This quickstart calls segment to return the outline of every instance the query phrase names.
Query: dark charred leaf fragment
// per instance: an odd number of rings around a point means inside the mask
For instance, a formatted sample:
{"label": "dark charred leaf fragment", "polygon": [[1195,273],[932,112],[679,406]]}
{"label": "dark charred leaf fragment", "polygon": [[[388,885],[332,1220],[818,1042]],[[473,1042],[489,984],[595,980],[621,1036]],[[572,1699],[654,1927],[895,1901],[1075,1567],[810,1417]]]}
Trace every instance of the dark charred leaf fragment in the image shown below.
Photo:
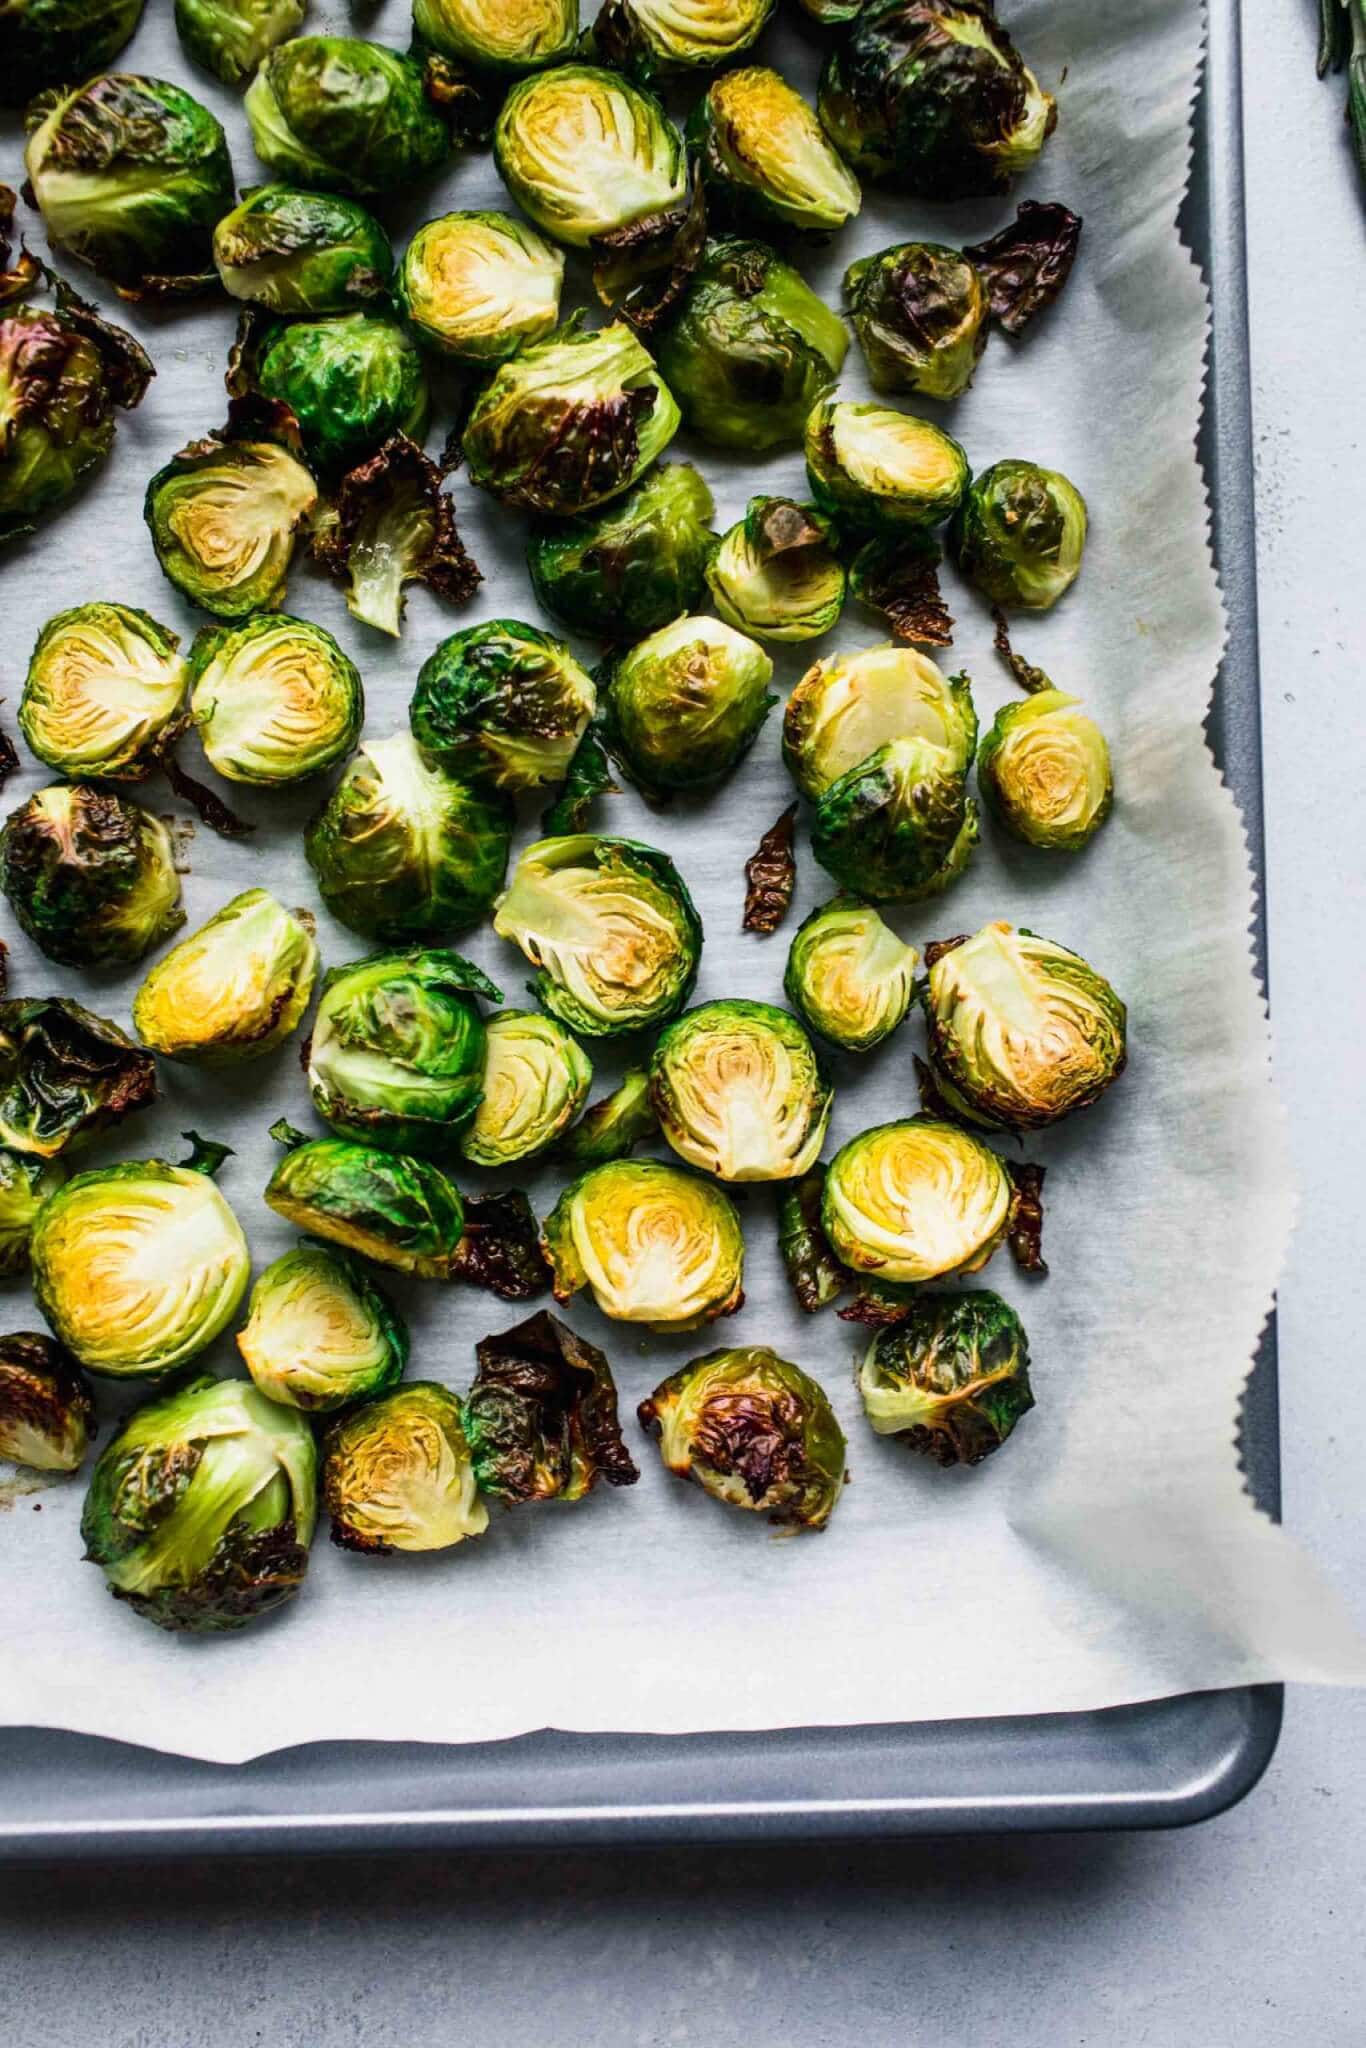
{"label": "dark charred leaf fragment", "polygon": [[507,1332],[482,1339],[477,1345],[478,1373],[464,1405],[465,1427],[473,1455],[476,1480],[482,1491],[510,1503],[554,1498],[577,1501],[600,1481],[613,1486],[633,1485],[640,1475],[621,1437],[615,1384],[605,1355],[555,1317],[542,1310]]}
{"label": "dark charred leaf fragment", "polygon": [[551,1273],[540,1247],[538,1223],[525,1193],[514,1191],[466,1199],[464,1207],[464,1233],[453,1259],[450,1278],[487,1289],[507,1300],[527,1300],[549,1290]]}
{"label": "dark charred leaf fragment", "polygon": [[761,838],[758,848],[745,865],[747,887],[742,927],[745,931],[768,934],[775,930],[786,915],[795,889],[796,865],[793,845],[797,805],[794,801]]}
{"label": "dark charred leaf fragment", "polygon": [[874,540],[860,548],[850,568],[850,589],[855,598],[886,618],[896,640],[912,645],[945,646],[952,644],[953,619],[942,596],[938,576],[939,549],[919,542],[885,542]]}
{"label": "dark charred leaf fragment", "polygon": [[1046,1169],[1034,1163],[1006,1161],[1005,1166],[1015,1191],[1007,1237],[1008,1246],[1015,1263],[1024,1272],[1046,1275],[1049,1269],[1042,1253],[1043,1208],[1042,1193]]}
{"label": "dark charred leaf fragment", "polygon": [[374,456],[342,477],[330,515],[319,523],[312,540],[312,554],[346,590],[349,610],[367,624],[396,637],[402,628],[405,584],[420,581],[453,604],[468,602],[483,579],[459,536],[452,499],[442,488],[444,472],[405,434],[392,435]]}
{"label": "dark charred leaf fragment", "polygon": [[1035,316],[1054,301],[1065,286],[1076,258],[1083,220],[1060,203],[1025,201],[1018,207],[1016,221],[982,244],[964,248],[963,253],[983,276],[992,317],[1012,337],[1020,335]]}

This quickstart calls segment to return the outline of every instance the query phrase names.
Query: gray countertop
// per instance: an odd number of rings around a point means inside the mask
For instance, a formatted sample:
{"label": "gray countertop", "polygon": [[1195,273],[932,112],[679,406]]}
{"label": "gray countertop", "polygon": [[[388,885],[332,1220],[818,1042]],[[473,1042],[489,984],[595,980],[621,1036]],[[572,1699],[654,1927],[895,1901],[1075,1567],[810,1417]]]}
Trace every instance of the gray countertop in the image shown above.
{"label": "gray countertop", "polygon": [[[1279,1751],[1264,1782],[1234,1813],[1191,1833],[746,1853],[709,1850],[624,1858],[108,1869],[0,1877],[0,2037],[14,2048],[342,2048],[442,2048],[463,2040],[778,2048],[1013,2042],[1015,2048],[1280,2047],[1313,2033],[1328,2048],[1366,2038],[1366,1967],[1359,1906],[1366,1880],[1366,1698],[1292,1691]],[[1363,211],[1337,118],[1342,92],[1314,83],[1314,0],[1251,0],[1244,15],[1272,983],[1279,1082],[1290,1114],[1302,1196],[1299,1233],[1281,1295],[1285,1514],[1362,1611],[1361,1446],[1366,1437],[1358,1208],[1366,1118],[1359,1059],[1366,924],[1359,762],[1366,758],[1366,585],[1361,507],[1362,337],[1366,329]]]}

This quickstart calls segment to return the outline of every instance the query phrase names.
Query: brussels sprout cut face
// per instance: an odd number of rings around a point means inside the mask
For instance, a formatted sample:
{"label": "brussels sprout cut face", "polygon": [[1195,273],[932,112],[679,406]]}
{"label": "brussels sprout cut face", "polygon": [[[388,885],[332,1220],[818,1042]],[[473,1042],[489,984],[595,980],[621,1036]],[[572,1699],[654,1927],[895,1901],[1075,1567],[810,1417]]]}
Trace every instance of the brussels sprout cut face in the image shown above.
{"label": "brussels sprout cut face", "polygon": [[118,1027],[69,1000],[51,997],[0,1002],[0,1145],[9,1148],[4,1157],[21,1154],[44,1159],[75,1148],[157,1098],[155,1063],[132,1043]]}
{"label": "brussels sprout cut face", "polygon": [[651,1063],[651,1100],[665,1138],[682,1159],[726,1181],[773,1181],[800,1177],[819,1157],[834,1100],[803,1027],[785,1011],[765,1003],[732,999],[701,1005],[676,1020],[661,1036]]}
{"label": "brussels sprout cut face", "polygon": [[987,338],[988,298],[980,273],[967,258],[954,249],[938,244],[911,242],[890,247],[852,264],[844,276],[845,295],[874,388],[884,393],[915,392],[947,401],[968,388]]}
{"label": "brussels sprout cut face", "polygon": [[774,0],[606,0],[593,25],[592,46],[605,62],[646,81],[661,75],[714,68],[745,52],[758,38],[773,11]]}
{"label": "brussels sprout cut face", "polygon": [[304,1245],[278,1258],[259,1277],[252,1291],[249,1318],[236,1339],[255,1386],[271,1401],[308,1412],[324,1413],[385,1392],[401,1378],[408,1356],[408,1332],[402,1317],[356,1261],[322,1246]]}
{"label": "brussels sprout cut face", "polygon": [[247,89],[245,105],[256,153],[272,170],[293,183],[356,195],[401,192],[439,168],[451,150],[448,129],[426,100],[421,70],[409,58],[375,43],[347,37],[318,35],[294,38],[270,52]]}
{"label": "brussels sprout cut face", "polygon": [[256,377],[262,392],[288,406],[299,422],[306,453],[320,474],[334,477],[376,451],[391,434],[400,431],[421,442],[428,421],[428,395],[422,356],[398,322],[362,311],[315,322],[302,321],[285,326],[263,348]]}
{"label": "brussels sprout cut face", "polygon": [[323,1452],[323,1492],[334,1544],[350,1550],[380,1554],[396,1551],[418,1552],[445,1549],[485,1531],[489,1514],[478,1492],[459,1400],[442,1385],[414,1381],[340,1419],[328,1432]]}
{"label": "brussels sprout cut face", "polygon": [[70,775],[139,780],[155,768],[159,745],[176,719],[185,689],[185,665],[178,652],[179,638],[142,612],[117,604],[96,602],[59,613],[43,626],[31,657],[17,720],[30,750],[49,767]]}
{"label": "brussels sprout cut face", "polygon": [[58,1161],[28,1155],[0,1147],[0,1275],[11,1277],[28,1271],[29,1249],[34,1222],[45,1201],[64,1183],[67,1169]]}
{"label": "brussels sprout cut face", "polygon": [[227,442],[212,438],[187,447],[149,481],[144,514],[162,572],[193,602],[220,619],[235,620],[281,602],[298,531],[317,505],[317,488],[308,470],[284,448],[269,442]]}
{"label": "brussels sprout cut face", "polygon": [[276,1167],[265,1192],[265,1202],[301,1230],[388,1266],[422,1278],[451,1279],[464,1224],[463,1206],[457,1190],[435,1166],[411,1156],[391,1154],[342,1140],[324,1140],[301,1144]]}
{"label": "brussels sprout cut face", "polygon": [[988,1126],[1039,1128],[1093,1102],[1122,1072],[1126,1057],[1126,1008],[1109,983],[1076,954],[1034,934],[998,923],[987,925],[973,937],[928,949],[929,975],[923,995],[932,1064],[951,1101]]}
{"label": "brussels sprout cut face", "polygon": [[763,231],[778,227],[826,235],[839,229],[858,212],[862,200],[858,182],[828,141],[812,108],[774,69],[753,66],[732,71],[713,82],[689,124],[689,142],[697,149],[708,196],[719,213]]}
{"label": "brussels sprout cut face", "polygon": [[579,631],[630,643],[694,609],[704,590],[704,573],[716,540],[709,524],[715,510],[710,490],[697,470],[685,462],[655,466],[628,493],[593,515],[541,526],[528,539],[528,568],[537,598],[545,608]]}
{"label": "brussels sprout cut face", "polygon": [[105,70],[135,32],[143,7],[143,0],[13,0],[0,22],[0,103],[21,108],[40,91]]}
{"label": "brussels sprout cut face", "polygon": [[350,752],[359,735],[364,713],[363,689],[358,671],[330,633],[312,622],[280,614],[254,616],[234,628],[205,629],[191,651],[191,713],[206,755],[214,769],[228,781],[267,787],[293,784],[326,770]]}
{"label": "brussels sprout cut face", "polygon": [[256,187],[214,228],[213,255],[223,287],[233,298],[258,304],[281,314],[314,316],[344,312],[386,299],[394,261],[387,236],[380,224],[357,203],[334,195],[273,184]]}
{"label": "brussels sprout cut face", "polygon": [[75,1472],[84,1461],[95,1424],[94,1406],[88,1387],[72,1360],[48,1337],[31,1331],[0,1335],[0,1458],[38,1471]]}
{"label": "brussels sprout cut face", "polygon": [[306,1419],[266,1399],[251,1385],[199,1375],[136,1409],[102,1452],[94,1469],[80,1525],[88,1559],[103,1567],[111,1592],[156,1625],[172,1631],[215,1632],[240,1628],[296,1594],[304,1576],[316,1513],[317,1455]]}
{"label": "brussels sprout cut face", "polygon": [[578,35],[578,0],[413,0],[413,26],[416,43],[478,71],[514,74],[561,62],[572,54]]}
{"label": "brussels sprout cut face", "polygon": [[804,427],[808,480],[820,507],[861,531],[892,536],[927,532],[952,516],[970,484],[967,458],[958,443],[932,423],[875,404],[825,403],[812,410]]}
{"label": "brussels sprout cut face", "polygon": [[611,672],[609,702],[611,744],[629,773],[644,787],[660,792],[708,787],[733,772],[754,741],[776,698],[770,691],[772,660],[756,642],[720,620],[704,616],[679,618],[634,647]]}
{"label": "brussels sprout cut face", "polygon": [[865,1051],[882,1042],[900,1025],[910,1008],[919,956],[914,947],[904,944],[871,906],[852,898],[837,898],[811,914],[796,933],[788,958],[784,984],[788,999],[815,1032],[847,1051]]}
{"label": "brussels sprout cut face", "polygon": [[600,1312],[617,1320],[644,1323],[661,1332],[688,1330],[738,1310],[743,1300],[744,1243],[738,1216],[729,1199],[713,1184],[678,1167],[626,1159],[596,1167],[569,1185],[545,1223],[542,1243],[553,1270],[555,1297],[562,1302],[587,1286]]}
{"label": "brussels sprout cut face", "polygon": [[904,1319],[876,1335],[859,1369],[858,1384],[867,1417],[877,1434],[897,1436],[945,1466],[979,1463],[1000,1446],[1035,1402],[1030,1384],[1028,1341],[1018,1317],[1002,1299],[990,1292],[926,1293],[911,1301]]}
{"label": "brussels sprout cut face", "polygon": [[819,798],[832,784],[886,746],[900,740],[923,739],[947,754],[960,771],[970,766],[976,742],[977,722],[966,677],[945,678],[932,660],[909,647],[890,644],[833,656],[814,664],[793,691],[784,716],[783,755],[796,784],[808,798]]}
{"label": "brussels sprout cut face", "polygon": [[696,977],[703,930],[681,876],[666,855],[634,841],[580,834],[538,841],[524,852],[493,922],[499,936],[512,940],[539,971],[534,988],[543,1006],[575,1032],[591,1037],[607,1037],[659,1025],[682,1009]]}
{"label": "brussels sprout cut face", "polygon": [[658,1440],[663,1461],[670,1470],[697,1483],[713,1498],[742,1509],[767,1514],[772,1522],[807,1529],[823,1529],[839,1497],[845,1476],[845,1439],[823,1389],[797,1367],[763,1346],[719,1350],[694,1360],[666,1379],[638,1409],[643,1428]]}
{"label": "brussels sprout cut face", "polygon": [[976,1271],[985,1264],[1006,1233],[1012,1209],[1012,1186],[1001,1159],[986,1146],[956,1125],[919,1117],[875,1127],[853,1139],[833,1157],[826,1179],[820,1220],[837,1257],[852,1270],[896,1282],[919,1282]]}
{"label": "brussels sprout cut face", "polygon": [[422,667],[409,711],[414,735],[424,755],[471,782],[514,792],[562,781],[597,704],[593,681],[561,642],[516,620],[496,620],[448,637]]}
{"label": "brussels sprout cut face", "polygon": [[175,0],[175,27],[185,54],[227,85],[240,86],[250,78],[265,55],[279,43],[296,34],[305,18],[305,0]]}
{"label": "brussels sprout cut face", "polygon": [[502,363],[526,344],[544,339],[557,325],[564,257],[521,221],[501,212],[452,212],[419,226],[402,259],[397,290],[404,316],[420,341],[440,354],[477,366]]}
{"label": "brussels sprout cut face", "polygon": [[162,821],[129,801],[80,785],[56,785],[41,791],[8,816],[0,840],[4,892],[21,927],[48,957],[64,965],[85,966],[133,962],[185,921],[171,837]]}
{"label": "brussels sprout cut face", "polygon": [[516,202],[535,224],[561,242],[580,248],[642,219],[680,206],[687,196],[688,172],[682,139],[656,100],[611,72],[592,66],[569,64],[524,80],[507,95],[494,132],[494,152],[499,172]]}
{"label": "brussels sprout cut face", "polygon": [[273,1052],[292,1034],[309,1006],[317,967],[317,950],[309,930],[266,890],[257,888],[236,896],[195,933],[181,941],[150,970],[132,1001],[133,1023],[142,1041],[164,1056],[207,1066],[231,1065]]}
{"label": "brussels sprout cut face", "polygon": [[483,1075],[483,1097],[459,1144],[467,1160],[492,1169],[544,1152],[572,1122],[585,1101],[592,1079],[592,1063],[563,1026],[551,1017],[532,1012],[508,1011],[489,1021]]}
{"label": "brussels sprout cut face", "polygon": [[972,482],[950,538],[960,571],[994,604],[1040,610],[1050,608],[1070,587],[1080,572],[1087,531],[1086,501],[1065,476],[1026,461],[1008,460],[995,464]]}
{"label": "brussels sprout cut face", "polygon": [[979,783],[1001,821],[1019,838],[1041,848],[1074,851],[1086,845],[1108,816],[1114,794],[1108,745],[1096,723],[1078,708],[1078,699],[1050,688],[1002,708],[983,741],[978,760]]}
{"label": "brussels sprout cut face", "polygon": [[831,542],[827,522],[804,507],[782,497],[752,499],[745,517],[725,534],[707,570],[707,582],[721,618],[733,625],[773,643],[797,643],[823,634],[837,623],[845,599],[846,575]]}

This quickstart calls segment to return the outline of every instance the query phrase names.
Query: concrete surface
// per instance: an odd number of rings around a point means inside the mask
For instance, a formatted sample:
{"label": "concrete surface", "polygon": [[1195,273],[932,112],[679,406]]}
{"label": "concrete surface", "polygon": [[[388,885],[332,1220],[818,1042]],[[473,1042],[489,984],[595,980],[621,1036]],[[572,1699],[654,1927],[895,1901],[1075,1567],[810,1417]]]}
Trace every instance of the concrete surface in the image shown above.
{"label": "concrete surface", "polygon": [[[11,2048],[432,2048],[532,2038],[553,2048],[654,2048],[677,2043],[774,2048],[1012,2043],[1012,2048],[1280,2048],[1312,2034],[1317,2048],[1365,2043],[1366,1699],[1292,1694],[1281,1748],[1263,1785],[1235,1813],[1191,1834],[740,1855],[707,1850],[639,1860],[133,1870],[0,1879],[0,2040]],[[1366,1119],[1359,1053],[1366,906],[1360,790],[1366,639],[1360,451],[1366,295],[1362,210],[1337,118],[1342,93],[1314,84],[1314,0],[1249,0],[1245,23],[1273,989],[1281,1083],[1292,1112],[1303,1195],[1300,1234],[1281,1298],[1286,1513],[1350,1592],[1362,1579],[1361,1450],[1366,1428],[1360,1207]]]}

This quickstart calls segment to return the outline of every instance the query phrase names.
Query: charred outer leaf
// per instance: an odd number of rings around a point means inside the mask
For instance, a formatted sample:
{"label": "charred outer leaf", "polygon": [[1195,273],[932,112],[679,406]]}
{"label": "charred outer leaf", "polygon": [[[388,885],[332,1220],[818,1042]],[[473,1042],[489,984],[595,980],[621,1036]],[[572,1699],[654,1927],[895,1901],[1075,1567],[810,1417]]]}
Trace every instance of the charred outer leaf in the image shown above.
{"label": "charred outer leaf", "polygon": [[793,844],[797,806],[795,802],[787,808],[763,836],[755,853],[745,864],[747,887],[742,929],[767,935],[775,930],[786,915],[795,889],[796,865]]}
{"label": "charred outer leaf", "polygon": [[466,1433],[472,1449],[476,1479],[482,1491],[511,1503],[547,1498],[580,1499],[600,1481],[613,1486],[633,1485],[640,1475],[621,1438],[615,1385],[605,1354],[543,1310],[503,1334],[486,1337],[477,1344],[478,1373],[464,1406]]}

